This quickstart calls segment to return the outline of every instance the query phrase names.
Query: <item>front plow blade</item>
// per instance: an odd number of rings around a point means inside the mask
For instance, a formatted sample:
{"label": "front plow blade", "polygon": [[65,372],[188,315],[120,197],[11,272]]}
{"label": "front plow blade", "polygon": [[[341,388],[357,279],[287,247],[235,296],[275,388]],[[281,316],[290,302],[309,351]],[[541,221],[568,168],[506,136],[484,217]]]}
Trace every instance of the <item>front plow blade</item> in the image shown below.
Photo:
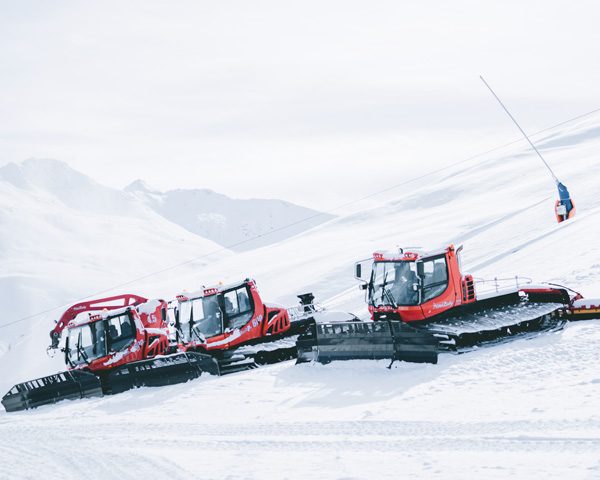
{"label": "front plow blade", "polygon": [[145,386],[163,386],[181,383],[197,378],[204,372],[216,375],[220,374],[219,366],[216,360],[210,355],[192,352],[187,352],[131,363],[110,372],[102,378],[104,393],[109,394],[116,394],[133,388]]}
{"label": "front plow blade", "polygon": [[78,399],[86,397],[102,396],[101,382],[96,375],[86,372],[74,370],[55,374],[15,385],[2,399],[2,404],[7,412],[11,412],[35,408],[42,405],[55,403],[65,399]]}
{"label": "front plow blade", "polygon": [[438,339],[430,333],[416,329],[399,321],[379,322],[344,322],[328,324],[315,324],[309,327],[306,332],[299,337],[297,342],[298,354],[297,363],[316,361],[323,363],[339,360],[362,359],[380,359],[399,360],[418,363],[437,363],[438,347]]}

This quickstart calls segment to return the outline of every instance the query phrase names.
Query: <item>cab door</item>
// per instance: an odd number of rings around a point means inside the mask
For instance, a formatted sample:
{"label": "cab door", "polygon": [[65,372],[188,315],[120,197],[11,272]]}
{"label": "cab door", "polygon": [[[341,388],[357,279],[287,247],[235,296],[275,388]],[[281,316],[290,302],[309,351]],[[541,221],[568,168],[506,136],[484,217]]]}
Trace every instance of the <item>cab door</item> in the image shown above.
{"label": "cab door", "polygon": [[252,319],[254,311],[253,299],[246,284],[237,288],[229,290],[223,293],[224,328],[232,331],[243,328]]}

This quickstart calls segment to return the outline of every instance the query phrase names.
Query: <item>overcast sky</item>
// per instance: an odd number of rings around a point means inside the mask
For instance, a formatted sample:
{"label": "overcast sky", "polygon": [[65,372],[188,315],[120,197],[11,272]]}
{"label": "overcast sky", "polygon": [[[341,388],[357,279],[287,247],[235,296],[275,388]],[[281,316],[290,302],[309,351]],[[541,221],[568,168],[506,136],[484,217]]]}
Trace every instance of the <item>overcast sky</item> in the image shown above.
{"label": "overcast sky", "polygon": [[595,1],[339,1],[56,1],[0,0],[0,164],[32,157],[48,157],[63,160],[106,185],[122,187],[139,177],[156,188],[203,187],[238,197],[279,197],[324,210],[439,164],[447,164],[518,137],[518,133],[478,79],[481,72],[528,131],[534,131],[600,106],[600,4]]}

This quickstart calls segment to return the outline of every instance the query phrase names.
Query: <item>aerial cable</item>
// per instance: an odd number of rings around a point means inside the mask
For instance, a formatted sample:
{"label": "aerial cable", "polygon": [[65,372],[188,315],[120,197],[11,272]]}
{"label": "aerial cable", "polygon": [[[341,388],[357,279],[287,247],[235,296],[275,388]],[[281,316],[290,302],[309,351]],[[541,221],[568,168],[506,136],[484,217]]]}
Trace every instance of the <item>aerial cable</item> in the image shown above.
{"label": "aerial cable", "polygon": [[484,84],[489,90],[509,117],[517,127],[547,168],[551,175],[558,189],[559,197],[555,205],[555,211],[557,219],[559,223],[573,217],[575,214],[575,209],[574,204],[570,197],[567,187],[561,182],[559,180],[552,169],[531,140],[491,87],[480,74],[480,78]]}
{"label": "aerial cable", "polygon": [[[416,177],[408,179],[396,184],[358,198],[337,206],[329,210],[317,213],[291,223],[223,247],[207,253],[164,268],[156,271],[107,288],[65,304],[56,306],[0,325],[0,329],[67,307],[78,301],[85,300],[143,280],[165,272],[170,271],[199,260],[224,252],[262,237],[267,236],[313,219],[342,209],[411,183],[442,172],[480,157],[515,144],[521,140],[514,140],[447,165],[430,171]],[[536,135],[591,115],[600,111],[600,107],[592,110],[533,133]]]}

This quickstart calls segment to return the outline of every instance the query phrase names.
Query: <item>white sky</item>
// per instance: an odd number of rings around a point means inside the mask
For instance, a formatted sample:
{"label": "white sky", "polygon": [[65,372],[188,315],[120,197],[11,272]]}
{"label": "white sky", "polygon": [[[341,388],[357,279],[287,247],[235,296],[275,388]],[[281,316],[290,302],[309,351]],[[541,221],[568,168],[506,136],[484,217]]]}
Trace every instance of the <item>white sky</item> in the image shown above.
{"label": "white sky", "polygon": [[85,1],[0,1],[0,164],[32,157],[49,157],[63,160],[101,182],[119,188],[140,177],[156,188],[203,187],[238,197],[279,197],[324,210],[440,164],[447,164],[519,137],[518,133],[478,79],[481,72],[528,131],[534,131],[600,106],[600,3],[592,1],[368,1]]}

